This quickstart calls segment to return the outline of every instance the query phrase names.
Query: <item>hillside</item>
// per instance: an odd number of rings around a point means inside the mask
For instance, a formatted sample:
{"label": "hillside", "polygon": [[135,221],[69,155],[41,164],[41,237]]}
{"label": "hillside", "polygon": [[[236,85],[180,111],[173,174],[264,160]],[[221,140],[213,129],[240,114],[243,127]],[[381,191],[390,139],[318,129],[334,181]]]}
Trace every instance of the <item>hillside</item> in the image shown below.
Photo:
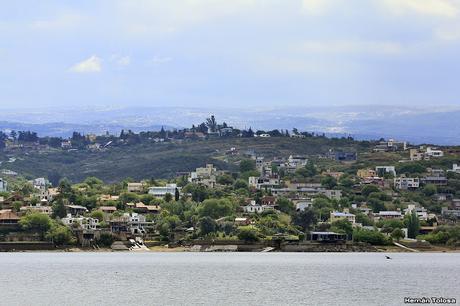
{"label": "hillside", "polygon": [[[135,179],[150,178],[169,178],[181,171],[190,171],[207,163],[214,163],[218,168],[231,170],[237,167],[237,162],[246,150],[252,150],[267,157],[280,156],[288,156],[292,154],[314,155],[326,153],[330,149],[361,151],[367,148],[368,142],[359,142],[343,139],[330,139],[319,137],[299,139],[291,138],[277,138],[273,137],[268,139],[256,138],[235,138],[215,139],[199,141],[189,141],[181,143],[147,143],[127,146],[113,147],[104,151],[92,152],[87,150],[71,151],[53,150],[34,152],[24,152],[0,156],[0,160],[4,161],[13,156],[17,159],[11,163],[4,162],[0,168],[15,171],[23,175],[32,177],[51,176],[67,177],[74,182],[79,182],[90,176],[95,176],[107,182],[116,182],[128,177]],[[241,154],[235,158],[227,158],[224,152],[233,147],[237,148]]]}

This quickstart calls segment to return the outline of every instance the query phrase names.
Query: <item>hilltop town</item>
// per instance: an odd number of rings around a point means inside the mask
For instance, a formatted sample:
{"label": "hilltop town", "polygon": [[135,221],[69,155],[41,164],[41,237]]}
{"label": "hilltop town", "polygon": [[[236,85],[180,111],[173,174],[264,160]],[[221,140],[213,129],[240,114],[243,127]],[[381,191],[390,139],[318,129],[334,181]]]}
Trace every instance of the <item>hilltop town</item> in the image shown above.
{"label": "hilltop town", "polygon": [[[0,250],[56,249],[82,248],[88,250],[149,250],[161,247],[200,251],[376,251],[393,247],[407,251],[456,249],[460,244],[460,226],[456,224],[460,214],[460,149],[456,147],[436,147],[432,145],[413,145],[397,140],[357,141],[350,137],[329,138],[321,134],[297,131],[257,131],[236,129],[224,123],[219,124],[212,115],[207,121],[189,129],[138,133],[123,131],[118,135],[85,135],[75,132],[69,139],[42,137],[31,131],[12,131],[0,133]],[[69,174],[75,158],[93,162],[69,179]],[[117,163],[126,175],[120,176],[116,171]],[[163,169],[158,176],[151,175],[156,169]]]}

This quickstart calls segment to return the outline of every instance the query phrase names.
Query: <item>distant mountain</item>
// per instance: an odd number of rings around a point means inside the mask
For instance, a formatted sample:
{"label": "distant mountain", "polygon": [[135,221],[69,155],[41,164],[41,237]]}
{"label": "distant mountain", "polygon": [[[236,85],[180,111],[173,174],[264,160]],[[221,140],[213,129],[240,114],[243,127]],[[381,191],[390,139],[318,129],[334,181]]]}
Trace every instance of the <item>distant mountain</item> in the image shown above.
{"label": "distant mountain", "polygon": [[351,135],[359,139],[395,138],[415,143],[430,143],[442,145],[451,145],[460,144],[460,107],[439,106],[435,109],[377,105],[352,105],[348,106],[302,107],[296,106],[282,106],[275,108],[254,108],[246,109],[224,108],[164,107],[99,108],[73,109],[14,110],[1,110],[0,115],[0,130],[35,130],[41,135],[68,136],[75,130],[80,132],[101,134],[106,131],[117,133],[122,129],[130,129],[137,132],[143,130],[160,130],[162,125],[166,128],[181,128],[199,124],[213,113],[217,120],[239,128],[247,128],[251,127],[255,130],[284,129],[292,130],[294,127],[302,131],[321,132],[331,135]]}

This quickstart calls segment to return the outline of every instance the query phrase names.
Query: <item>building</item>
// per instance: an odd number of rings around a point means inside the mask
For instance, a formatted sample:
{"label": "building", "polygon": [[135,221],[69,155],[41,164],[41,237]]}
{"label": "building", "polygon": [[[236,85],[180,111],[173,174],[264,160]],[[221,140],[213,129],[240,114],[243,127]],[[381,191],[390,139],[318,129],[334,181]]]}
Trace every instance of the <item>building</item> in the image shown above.
{"label": "building", "polygon": [[448,218],[453,217],[459,219],[460,217],[460,209],[456,208],[454,209],[450,209],[446,207],[443,207],[441,213],[444,218]]}
{"label": "building", "polygon": [[339,220],[346,220],[353,224],[355,224],[355,215],[350,213],[346,211],[342,212],[340,212],[334,211],[330,213],[330,222],[332,223]]}
{"label": "building", "polygon": [[414,204],[409,204],[407,208],[407,209],[404,210],[406,216],[412,214],[413,211],[415,211],[419,219],[424,221],[428,220],[428,214],[427,210],[423,207],[418,206]]}
{"label": "building", "polygon": [[2,209],[4,210],[0,210],[0,229],[10,229],[19,228],[19,223],[20,217],[10,209]]}
{"label": "building", "polygon": [[78,205],[65,205],[65,207],[68,215],[69,214],[72,216],[79,216],[84,214],[88,212],[88,210],[86,207]]}
{"label": "building", "polygon": [[68,213],[66,217],[61,219],[62,223],[67,226],[73,228],[81,229],[86,230],[95,230],[99,228],[99,221],[97,218],[87,217],[77,216],[79,217],[72,217],[72,215]]}
{"label": "building", "polygon": [[0,192],[7,192],[7,183],[4,179],[0,178]]}
{"label": "building", "polygon": [[251,204],[244,206],[243,207],[243,211],[246,213],[261,213],[267,210],[272,210],[274,209],[273,206],[263,205],[256,204],[255,201],[252,201]]}
{"label": "building", "polygon": [[414,148],[409,151],[411,161],[415,161],[428,160],[432,158],[436,158],[443,157],[445,153],[441,150],[439,150],[435,149],[437,148],[420,146],[418,149]]}
{"label": "building", "polygon": [[293,200],[293,202],[296,208],[296,211],[300,212],[305,210],[308,209],[313,206],[313,204],[312,200],[303,199],[299,199],[297,200]]}
{"label": "building", "polygon": [[346,234],[341,234],[333,232],[311,232],[310,235],[310,239],[311,241],[324,242],[337,242],[346,241]]}
{"label": "building", "polygon": [[280,181],[277,175],[271,175],[273,176],[265,177],[249,177],[248,179],[249,187],[252,187],[256,189],[270,189],[275,188],[280,185]]}
{"label": "building", "polygon": [[376,174],[380,177],[384,177],[386,173],[387,174],[390,174],[394,176],[396,176],[396,171],[394,166],[377,166],[375,169]]}
{"label": "building", "polygon": [[405,190],[407,190],[416,189],[420,187],[420,179],[418,178],[414,178],[400,177],[398,178],[394,178],[394,185],[396,189]]}
{"label": "building", "polygon": [[158,186],[150,187],[148,193],[152,195],[157,198],[164,198],[168,193],[170,194],[174,197],[176,193],[176,189],[180,194],[180,187],[177,187],[177,184],[168,184],[165,186]]}
{"label": "building", "polygon": [[399,211],[381,211],[375,216],[377,220],[384,219],[401,219],[403,218],[401,212]]}
{"label": "building", "polygon": [[216,177],[218,173],[217,169],[211,164],[207,164],[206,167],[196,168],[195,172],[191,172],[189,177],[188,180],[190,183],[194,183],[196,184],[203,185],[209,188],[214,188],[216,184]]}
{"label": "building", "polygon": [[421,179],[421,182],[426,185],[427,184],[432,184],[438,186],[446,186],[448,182],[448,180],[446,177],[436,176],[428,176]]}
{"label": "building", "polygon": [[140,235],[146,234],[149,230],[153,228],[155,222],[146,221],[146,217],[137,213],[126,213],[121,216],[116,218],[115,218],[110,221],[110,225],[112,233],[120,234],[123,233],[125,234]]}
{"label": "building", "polygon": [[373,150],[376,152],[387,152],[394,151],[392,152],[404,150],[404,152],[407,148],[407,143],[403,141],[397,141],[393,139],[390,139],[386,141],[380,141],[378,145],[375,146]]}
{"label": "building", "polygon": [[368,178],[376,177],[377,175],[376,171],[372,169],[360,169],[357,171],[357,175],[358,177],[363,179]]}
{"label": "building", "polygon": [[130,192],[135,192],[133,193],[142,192],[143,190],[143,184],[141,183],[128,183],[127,186],[127,191]]}
{"label": "building", "polygon": [[336,152],[332,150],[330,150],[326,155],[327,158],[337,161],[342,162],[353,162],[357,160],[357,153],[355,152]]}
{"label": "building", "polygon": [[453,169],[448,171],[450,172],[454,172],[460,174],[460,165],[456,164],[453,164],[452,168]]}
{"label": "building", "polygon": [[53,210],[51,206],[41,205],[42,204],[38,204],[34,206],[26,206],[20,207],[20,210],[21,214],[25,214],[28,212],[36,212],[46,214],[50,216],[53,212]]}

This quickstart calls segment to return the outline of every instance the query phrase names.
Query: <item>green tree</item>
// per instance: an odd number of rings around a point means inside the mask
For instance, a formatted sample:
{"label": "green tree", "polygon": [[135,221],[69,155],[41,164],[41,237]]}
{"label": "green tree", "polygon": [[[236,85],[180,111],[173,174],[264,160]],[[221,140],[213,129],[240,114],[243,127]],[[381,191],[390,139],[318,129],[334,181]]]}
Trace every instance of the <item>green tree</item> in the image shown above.
{"label": "green tree", "polygon": [[56,245],[65,245],[70,244],[75,242],[76,240],[71,231],[69,228],[55,221],[53,221],[49,229],[46,233],[45,238],[51,241]]}
{"label": "green tree", "polygon": [[415,211],[411,211],[413,212],[408,216],[407,221],[408,238],[412,238],[414,239],[418,235],[420,228],[420,224],[419,219]]}
{"label": "green tree", "polygon": [[436,185],[432,184],[428,184],[426,185],[425,185],[422,191],[425,196],[432,196],[437,193],[437,189]]}
{"label": "green tree", "polygon": [[66,208],[64,202],[65,201],[61,198],[59,198],[53,203],[52,208],[52,212],[53,210],[52,217],[55,218],[64,218],[66,215]]}
{"label": "green tree", "polygon": [[171,193],[166,193],[164,197],[165,202],[169,203],[170,202],[172,201],[173,197]]}
{"label": "green tree", "polygon": [[254,228],[247,227],[243,227],[239,229],[238,236],[237,234],[238,239],[248,242],[255,242],[259,240],[259,238],[257,232]]}
{"label": "green tree", "polygon": [[51,228],[52,224],[51,219],[48,215],[40,213],[38,213],[32,212],[34,213],[29,213],[24,216],[20,219],[19,223],[24,230],[40,234],[42,238],[43,238],[46,232]]}
{"label": "green tree", "polygon": [[103,221],[104,217],[104,216],[103,212],[99,210],[94,210],[96,211],[92,211],[90,215],[91,217],[99,220],[99,222]]}
{"label": "green tree", "polygon": [[329,189],[332,189],[337,186],[337,181],[334,177],[327,175],[321,179],[321,185]]}
{"label": "green tree", "polygon": [[217,228],[217,224],[215,220],[207,216],[202,218],[201,218],[199,222],[200,230],[200,234],[204,236],[208,234],[216,232]]}
{"label": "green tree", "polygon": [[240,172],[245,172],[252,171],[256,170],[256,166],[255,161],[247,159],[246,160],[242,160],[240,163]]}
{"label": "green tree", "polygon": [[403,231],[399,228],[396,228],[392,231],[391,236],[392,238],[397,240],[398,241],[403,238],[405,237],[405,235]]}
{"label": "green tree", "polygon": [[294,203],[289,200],[289,199],[281,197],[276,201],[276,205],[277,205],[279,210],[284,213],[289,214],[290,214],[294,213],[295,209]]}
{"label": "green tree", "polygon": [[378,192],[380,191],[379,188],[375,185],[365,185],[362,189],[362,195],[366,197],[367,198],[370,194],[374,192]]}
{"label": "green tree", "polygon": [[230,200],[226,199],[208,199],[203,201],[199,209],[199,214],[203,217],[208,216],[215,219],[225,216],[229,216],[235,212],[235,206]]}
{"label": "green tree", "polygon": [[297,212],[293,218],[293,223],[296,225],[301,227],[304,232],[306,232],[311,229],[311,228],[316,222],[317,221],[316,216],[313,210],[309,209],[306,209],[298,213]]}
{"label": "green tree", "polygon": [[348,220],[344,219],[340,219],[333,222],[332,221],[331,227],[331,231],[335,231],[340,233],[344,233],[348,236],[352,235],[353,231],[353,229],[352,225]]}

